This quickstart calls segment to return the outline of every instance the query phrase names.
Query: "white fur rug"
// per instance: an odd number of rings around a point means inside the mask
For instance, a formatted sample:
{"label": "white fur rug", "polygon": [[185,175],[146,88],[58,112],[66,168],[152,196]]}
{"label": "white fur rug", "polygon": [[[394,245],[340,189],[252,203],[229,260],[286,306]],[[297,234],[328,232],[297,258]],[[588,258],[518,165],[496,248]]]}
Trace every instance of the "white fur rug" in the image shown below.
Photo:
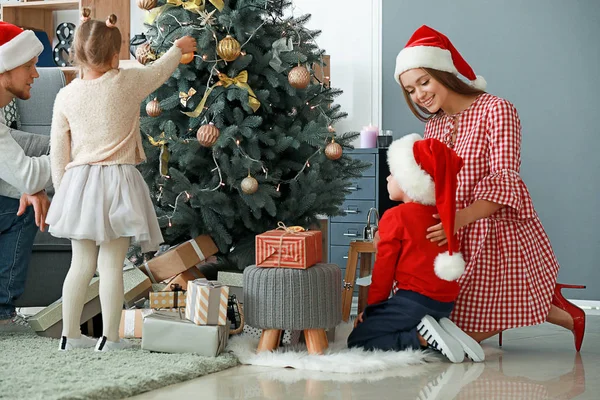
{"label": "white fur rug", "polygon": [[346,345],[347,339],[352,329],[352,322],[340,324],[336,329],[335,341],[329,344],[329,347],[324,355],[308,355],[305,345],[289,346],[273,352],[263,352],[256,354],[258,339],[253,338],[246,335],[235,336],[230,339],[227,350],[233,353],[242,364],[251,365],[276,367],[328,372],[362,374],[388,370],[399,367],[422,364],[426,362],[436,362],[443,361],[442,357],[433,352],[425,351],[408,350],[399,352],[367,351],[360,349],[348,349]]}

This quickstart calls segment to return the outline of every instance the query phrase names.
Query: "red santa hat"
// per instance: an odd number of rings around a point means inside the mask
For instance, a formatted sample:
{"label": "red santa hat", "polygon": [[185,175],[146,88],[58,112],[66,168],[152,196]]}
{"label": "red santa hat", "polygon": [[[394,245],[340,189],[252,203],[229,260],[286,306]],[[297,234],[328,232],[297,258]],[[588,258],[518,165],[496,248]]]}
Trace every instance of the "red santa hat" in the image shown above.
{"label": "red santa hat", "polygon": [[394,141],[389,147],[387,160],[392,175],[406,195],[418,203],[436,206],[448,241],[448,251],[438,255],[435,260],[434,269],[437,276],[444,280],[451,281],[458,279],[464,271],[465,265],[464,259],[458,251],[458,244],[455,239],[454,231],[456,204],[457,175],[463,165],[463,160],[451,149],[438,140],[434,139],[424,139],[418,134],[414,133]]}
{"label": "red santa hat", "polygon": [[34,32],[29,30],[24,30],[14,25],[0,21],[0,73],[7,72],[24,64],[41,54],[44,48],[42,43],[36,36]]}
{"label": "red santa hat", "polygon": [[425,25],[423,25],[415,31],[403,49],[399,53],[396,60],[395,77],[396,81],[400,84],[400,75],[404,72],[411,69],[424,67],[452,73],[456,75],[460,74],[467,78],[470,82],[471,86],[482,91],[486,89],[487,83],[483,77],[475,75],[473,70],[456,49],[445,35]]}

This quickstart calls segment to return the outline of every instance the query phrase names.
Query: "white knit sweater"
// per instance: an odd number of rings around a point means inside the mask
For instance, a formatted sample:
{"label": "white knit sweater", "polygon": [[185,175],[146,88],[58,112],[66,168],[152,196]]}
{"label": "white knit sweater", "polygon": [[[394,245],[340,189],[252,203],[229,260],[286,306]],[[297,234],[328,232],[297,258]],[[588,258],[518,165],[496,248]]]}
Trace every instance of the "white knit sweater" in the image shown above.
{"label": "white knit sweater", "polygon": [[2,115],[0,115],[0,195],[13,198],[19,198],[22,193],[34,194],[44,189],[50,183],[50,164],[48,156],[34,157],[30,157],[26,156],[23,150],[11,135]]}
{"label": "white knit sweater", "polygon": [[53,184],[57,191],[66,169],[86,164],[95,165],[138,164],[146,159],[142,144],[140,130],[140,103],[167,80],[173,73],[179,64],[182,53],[178,47],[174,46],[151,66],[127,69],[111,70],[95,80],[75,79],[60,91],[55,100],[51,134],[51,145],[50,154]]}

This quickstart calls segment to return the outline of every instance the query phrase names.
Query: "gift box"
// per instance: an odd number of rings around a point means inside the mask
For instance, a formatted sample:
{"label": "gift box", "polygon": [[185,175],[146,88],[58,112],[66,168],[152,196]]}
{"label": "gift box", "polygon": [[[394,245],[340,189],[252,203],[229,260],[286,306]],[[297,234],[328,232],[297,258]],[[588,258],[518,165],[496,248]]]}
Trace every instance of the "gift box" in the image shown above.
{"label": "gift box", "polygon": [[[62,298],[61,298],[43,309],[29,319],[29,323],[31,327],[38,335],[47,337],[60,338],[62,334],[63,324],[62,320],[63,316],[62,311]],[[99,295],[99,278],[93,278],[90,283],[85,294],[83,311],[80,320],[80,324],[83,324],[99,314],[101,310]]]}
{"label": "gift box", "polygon": [[149,278],[140,270],[134,267],[125,267],[123,275],[124,283],[124,303],[126,308],[130,308],[134,306],[137,301],[143,298],[147,298],[152,288],[152,284]]}
{"label": "gift box", "polygon": [[155,309],[178,308],[182,308],[186,306],[186,292],[182,290],[180,291],[173,291],[151,292],[149,296],[149,303],[151,308]]}
{"label": "gift box", "polygon": [[145,318],[143,324],[142,349],[156,352],[175,353],[195,353],[202,356],[213,357],[217,356],[224,350],[227,345],[229,333],[229,325],[207,326],[201,326],[183,318],[177,313],[162,311],[156,311]]}
{"label": "gift box", "polygon": [[227,312],[229,293],[229,287],[221,285],[219,282],[203,279],[200,279],[189,282],[187,293],[185,313],[185,317],[196,324],[201,325],[228,325],[227,318]]}
{"label": "gift box", "polygon": [[161,291],[173,291],[177,287],[178,287],[185,291],[187,290],[188,282],[193,280],[205,278],[205,277],[195,266],[165,281],[165,286]]}
{"label": "gift box", "polygon": [[217,253],[218,249],[209,235],[203,235],[183,243],[144,263],[140,268],[151,280],[153,284],[166,280],[187,270],[204,260],[208,257]]}
{"label": "gift box", "polygon": [[243,304],[244,295],[243,292],[243,272],[230,272],[218,271],[217,280],[221,284],[230,287],[229,295],[235,295],[238,301]]}
{"label": "gift box", "polygon": [[291,228],[283,229],[271,230],[256,236],[255,242],[256,258],[256,267],[276,267],[306,269],[322,261],[322,234],[320,230],[304,231],[298,231]]}
{"label": "gift box", "polygon": [[122,338],[142,338],[143,322],[144,318],[154,312],[150,309],[131,309],[129,310],[123,310],[119,329],[119,336]]}

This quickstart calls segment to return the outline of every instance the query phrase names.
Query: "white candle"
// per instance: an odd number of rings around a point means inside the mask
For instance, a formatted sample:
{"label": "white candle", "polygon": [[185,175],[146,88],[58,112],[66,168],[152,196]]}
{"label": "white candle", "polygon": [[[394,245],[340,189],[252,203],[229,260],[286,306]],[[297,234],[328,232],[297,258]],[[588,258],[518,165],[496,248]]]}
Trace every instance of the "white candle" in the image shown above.
{"label": "white candle", "polygon": [[363,128],[360,133],[360,148],[377,148],[377,138],[379,130],[376,126],[369,125],[369,126]]}

